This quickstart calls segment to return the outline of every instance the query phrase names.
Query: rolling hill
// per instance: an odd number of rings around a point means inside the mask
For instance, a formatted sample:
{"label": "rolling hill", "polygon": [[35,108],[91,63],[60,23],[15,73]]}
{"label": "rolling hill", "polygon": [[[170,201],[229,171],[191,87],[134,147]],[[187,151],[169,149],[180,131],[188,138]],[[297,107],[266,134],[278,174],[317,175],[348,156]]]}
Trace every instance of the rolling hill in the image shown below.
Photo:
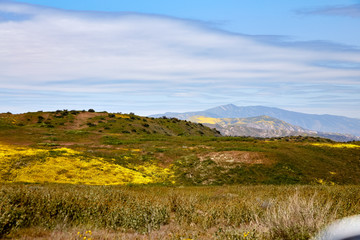
{"label": "rolling hill", "polygon": [[[0,113],[0,183],[24,182],[29,183],[56,183],[102,185],[147,184],[188,185],[253,184],[360,184],[360,178],[358,178],[360,149],[359,143],[335,143],[329,139],[307,136],[279,137],[275,138],[229,137],[222,136],[215,130],[198,123],[172,118],[155,118],[143,117],[132,114],[61,110],[54,112],[33,112],[21,114]],[[275,119],[262,116],[257,124],[262,127],[272,123]],[[302,131],[301,129],[276,120],[282,126],[291,130]],[[241,121],[252,121],[244,120],[223,119],[225,123],[229,122],[241,126]]]}
{"label": "rolling hill", "polygon": [[[177,119],[159,118],[150,118],[138,116],[133,113],[127,114],[87,111],[77,111],[60,110],[53,112],[31,112],[19,114],[4,113],[0,114],[0,127],[3,131],[13,132],[19,133],[25,131],[30,131],[35,138],[40,134],[46,132],[54,132],[64,134],[67,141],[72,138],[66,138],[70,133],[82,132],[83,134],[96,133],[99,137],[114,134],[119,134],[125,136],[145,136],[149,135],[172,136],[221,136],[218,132],[213,129],[205,127],[201,124],[194,123]],[[23,138],[25,141],[33,138],[32,136],[24,137],[22,133],[17,138]]]}

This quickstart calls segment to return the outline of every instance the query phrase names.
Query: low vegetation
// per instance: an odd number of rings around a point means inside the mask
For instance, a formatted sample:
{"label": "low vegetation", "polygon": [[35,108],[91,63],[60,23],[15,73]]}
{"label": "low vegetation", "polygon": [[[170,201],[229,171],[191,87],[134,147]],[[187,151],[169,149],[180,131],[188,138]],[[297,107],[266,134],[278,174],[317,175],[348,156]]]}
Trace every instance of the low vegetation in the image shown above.
{"label": "low vegetation", "polygon": [[360,177],[360,142],[338,143],[324,138],[295,136],[263,139],[248,137],[222,137],[217,131],[198,124],[171,118],[147,118],[131,114],[98,112],[90,108],[88,111],[63,110],[54,112],[41,112],[21,114],[0,113],[0,238],[31,239],[210,239],[309,239],[324,226],[335,219],[360,213]]}
{"label": "low vegetation", "polygon": [[[41,144],[33,144],[32,146],[0,144],[0,182],[9,183],[13,182],[36,183],[63,183],[101,185],[144,184],[185,185],[259,184],[326,184],[330,185],[341,184],[359,184],[360,180],[358,176],[359,168],[360,145],[356,144],[333,143],[293,142],[282,139],[274,141],[245,138],[174,137],[158,138],[122,138],[110,136],[106,136],[99,139],[99,145],[80,145],[79,143],[65,147],[62,142]],[[87,137],[92,133],[84,134],[80,132],[73,135]]]}
{"label": "low vegetation", "polygon": [[336,219],[359,213],[360,209],[360,187],[356,186],[232,186],[210,187],[191,187],[181,188],[177,187],[141,186],[124,187],[112,186],[46,185],[26,185],[13,184],[9,185],[0,185],[0,236],[9,238],[24,239],[79,239],[78,232],[82,235],[92,239],[274,239],[308,239],[313,236],[327,224]]}

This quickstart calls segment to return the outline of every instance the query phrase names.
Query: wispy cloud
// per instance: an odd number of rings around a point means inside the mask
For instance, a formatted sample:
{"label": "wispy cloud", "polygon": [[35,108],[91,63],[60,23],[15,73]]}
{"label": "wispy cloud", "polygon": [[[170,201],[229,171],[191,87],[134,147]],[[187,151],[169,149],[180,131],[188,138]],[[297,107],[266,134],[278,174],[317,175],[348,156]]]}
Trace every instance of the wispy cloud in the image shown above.
{"label": "wispy cloud", "polygon": [[[276,105],[284,99],[292,97],[289,93],[301,84],[316,85],[319,91],[331,91],[318,86],[343,84],[350,86],[360,85],[360,51],[353,47],[323,42],[292,42],[276,36],[252,36],[228,33],[199,22],[162,16],[131,13],[107,13],[67,11],[9,2],[0,2],[0,9],[0,76],[1,87],[11,93],[22,92],[51,92],[54,99],[49,102],[58,107],[63,99],[78,101],[77,96],[83,96],[81,100],[119,108],[118,102],[127,102],[129,106],[143,112],[151,106],[173,107],[181,105],[185,107],[191,102],[206,106],[239,101],[246,98],[250,102],[267,102]],[[17,100],[10,101],[14,106],[21,101],[21,96],[14,96]],[[286,90],[279,88],[279,85],[286,86]],[[47,101],[48,97],[42,97],[42,102]],[[2,112],[9,106],[2,106]],[[302,98],[306,99],[306,94],[302,94]],[[1,99],[9,96],[0,95]]]}
{"label": "wispy cloud", "polygon": [[360,4],[354,4],[350,5],[330,6],[326,7],[313,9],[299,10],[298,13],[303,14],[308,14],[327,15],[334,15],[352,17],[356,18],[360,18]]}

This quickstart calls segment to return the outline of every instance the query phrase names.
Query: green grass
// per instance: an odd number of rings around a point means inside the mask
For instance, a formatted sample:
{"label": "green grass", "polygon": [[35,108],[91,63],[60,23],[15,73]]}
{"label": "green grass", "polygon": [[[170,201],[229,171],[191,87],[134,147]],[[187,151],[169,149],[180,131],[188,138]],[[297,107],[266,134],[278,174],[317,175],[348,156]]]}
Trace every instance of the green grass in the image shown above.
{"label": "green grass", "polygon": [[[130,160],[139,163],[149,159],[167,167],[171,165],[173,170],[176,174],[178,184],[193,185],[251,184],[315,184],[319,182],[330,184],[360,184],[359,172],[360,148],[333,148],[314,146],[310,143],[319,142],[332,142],[331,140],[309,137],[291,137],[267,139],[258,139],[250,137],[219,137],[215,131],[198,124],[172,119],[158,119],[142,117],[131,114],[92,113],[75,111],[58,111],[48,113],[40,112],[15,115],[11,114],[0,114],[0,143],[20,145],[28,145],[38,148],[46,148],[67,147],[82,151],[87,157],[92,155],[103,157],[108,160],[130,154],[132,149],[140,149]],[[230,166],[210,161],[200,161],[202,155],[217,152],[239,152],[260,153],[268,160],[268,164],[251,164],[241,163]],[[54,128],[42,127],[45,122],[52,124]],[[123,165],[129,162],[118,161],[118,164]]]}

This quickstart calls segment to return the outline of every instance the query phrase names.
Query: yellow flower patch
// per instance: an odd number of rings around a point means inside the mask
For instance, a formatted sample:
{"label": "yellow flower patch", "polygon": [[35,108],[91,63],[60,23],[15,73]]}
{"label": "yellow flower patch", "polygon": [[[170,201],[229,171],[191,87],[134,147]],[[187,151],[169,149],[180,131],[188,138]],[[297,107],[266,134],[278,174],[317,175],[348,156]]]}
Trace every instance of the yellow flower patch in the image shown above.
{"label": "yellow flower patch", "polygon": [[216,124],[222,122],[222,120],[218,118],[207,117],[203,116],[195,116],[194,118],[193,116],[193,121],[200,123]]}
{"label": "yellow flower patch", "polygon": [[156,182],[166,182],[170,180],[172,183],[174,177],[173,172],[169,169],[171,168],[163,168],[154,164],[146,163],[148,164],[142,165],[137,165],[131,166],[131,168],[136,170],[136,171],[140,172],[145,176],[149,177],[155,181]]}
{"label": "yellow flower patch", "polygon": [[347,143],[312,143],[311,145],[315,146],[324,147],[341,148],[360,148],[360,145],[351,144]]}
{"label": "yellow flower patch", "polygon": [[142,166],[131,166],[132,169],[115,164],[99,157],[93,157],[83,156],[82,152],[66,148],[52,149],[38,149],[23,147],[19,147],[4,145],[0,144],[0,182],[7,182],[50,183],[63,183],[78,184],[101,185],[143,184],[169,181],[169,178],[173,175],[169,168],[163,168],[153,164],[149,164]]}
{"label": "yellow flower patch", "polygon": [[125,114],[115,114],[116,118],[130,118],[130,116]]}

